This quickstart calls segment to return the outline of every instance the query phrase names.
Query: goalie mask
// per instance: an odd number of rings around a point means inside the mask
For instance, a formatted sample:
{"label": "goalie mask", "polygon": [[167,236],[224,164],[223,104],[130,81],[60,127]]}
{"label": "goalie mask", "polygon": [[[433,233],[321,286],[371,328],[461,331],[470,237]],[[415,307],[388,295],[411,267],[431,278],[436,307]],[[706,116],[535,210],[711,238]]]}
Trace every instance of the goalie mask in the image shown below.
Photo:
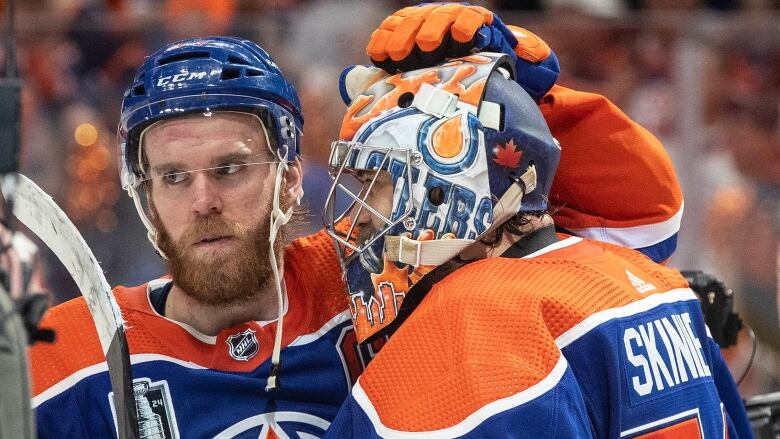
{"label": "goalie mask", "polygon": [[[341,126],[340,140],[333,143],[329,163],[334,181],[326,203],[323,220],[339,251],[349,291],[351,310],[359,342],[364,342],[383,335],[396,317],[410,288],[431,270],[456,256],[467,247],[519,212],[541,212],[547,208],[547,196],[560,158],[560,148],[550,132],[535,102],[513,79],[513,65],[501,54],[482,53],[450,61],[437,67],[388,76],[372,68],[357,67],[342,74],[342,94],[350,104]],[[351,206],[341,213],[335,210],[345,197]]]}

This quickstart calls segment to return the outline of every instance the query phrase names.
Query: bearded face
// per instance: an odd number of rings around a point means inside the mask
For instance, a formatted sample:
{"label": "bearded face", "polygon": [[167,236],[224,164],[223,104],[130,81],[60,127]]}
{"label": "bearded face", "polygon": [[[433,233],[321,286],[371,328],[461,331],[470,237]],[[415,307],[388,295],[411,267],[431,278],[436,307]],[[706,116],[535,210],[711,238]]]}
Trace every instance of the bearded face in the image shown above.
{"label": "bearded face", "polygon": [[[229,307],[249,302],[274,284],[271,250],[280,262],[290,223],[277,232],[274,248],[270,248],[270,216],[279,167],[273,149],[269,148],[263,124],[255,115],[245,113],[219,112],[211,114],[192,114],[161,121],[149,127],[142,137],[143,152],[147,170],[143,188],[150,220],[156,233],[158,249],[168,258],[167,264],[176,285],[198,302],[209,305]],[[300,196],[301,170],[296,163],[287,168],[280,190],[280,208],[284,211]]]}
{"label": "bearded face", "polygon": [[[158,246],[168,257],[167,266],[174,281],[187,294],[201,303],[225,307],[248,302],[256,296],[258,292],[270,286],[274,280],[269,258],[270,245],[269,241],[270,223],[268,216],[270,205],[270,200],[263,209],[266,214],[257,224],[243,225],[216,215],[198,217],[175,243],[163,226],[153,206],[151,219],[158,233]],[[233,244],[207,252],[197,251],[195,246],[204,239],[217,236],[232,236]],[[288,240],[283,226],[278,235],[274,247],[277,260],[281,260],[282,251]]]}

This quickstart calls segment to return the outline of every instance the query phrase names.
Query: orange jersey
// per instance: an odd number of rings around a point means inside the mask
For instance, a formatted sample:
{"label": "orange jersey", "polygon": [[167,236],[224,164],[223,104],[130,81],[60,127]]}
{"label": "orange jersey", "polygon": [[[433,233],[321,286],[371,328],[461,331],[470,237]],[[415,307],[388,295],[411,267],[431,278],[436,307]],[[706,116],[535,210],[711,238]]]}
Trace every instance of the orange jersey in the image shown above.
{"label": "orange jersey", "polygon": [[[722,438],[728,428],[733,439],[749,429],[743,407],[736,405],[725,410],[721,401],[737,394],[715,344],[707,334],[697,299],[678,272],[656,264],[633,250],[570,236],[522,259],[498,257],[474,262],[454,272],[437,283],[364,372],[331,429],[332,437],[595,437]],[[733,427],[731,416],[737,420],[742,430]]]}
{"label": "orange jersey", "polygon": [[[297,240],[285,252],[285,279],[289,305],[284,317],[281,389],[268,394],[264,389],[276,326],[274,322],[248,322],[225,329],[215,336],[207,336],[186,325],[159,315],[150,304],[149,291],[170,281],[161,279],[133,288],[118,287],[114,291],[126,322],[134,382],[144,393],[135,399],[143,422],[157,424],[166,438],[209,437],[222,433],[227,437],[251,432],[252,437],[285,437],[299,431],[322,435],[351,386],[350,369],[354,364],[353,332],[343,293],[344,287],[332,244],[326,234],[321,233]],[[78,298],[51,309],[40,325],[56,330],[57,340],[52,344],[37,343],[30,350],[33,387],[33,406],[37,408],[38,429],[41,437],[112,437],[115,432],[107,367],[92,320],[83,298]]]}
{"label": "orange jersey", "polygon": [[658,139],[645,129],[630,119],[605,97],[596,94],[577,91],[556,85],[541,101],[540,108],[553,134],[562,145],[561,159],[550,193],[551,204],[559,207],[554,216],[555,224],[578,236],[609,242],[640,250],[657,262],[668,259],[674,251],[683,210],[683,197],[671,160]]}

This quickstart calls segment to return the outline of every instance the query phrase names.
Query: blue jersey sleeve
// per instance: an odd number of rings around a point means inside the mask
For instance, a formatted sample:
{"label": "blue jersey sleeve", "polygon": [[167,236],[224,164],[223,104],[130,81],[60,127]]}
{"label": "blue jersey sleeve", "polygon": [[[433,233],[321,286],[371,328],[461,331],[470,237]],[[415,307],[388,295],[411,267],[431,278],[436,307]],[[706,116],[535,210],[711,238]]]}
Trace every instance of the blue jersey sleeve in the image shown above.
{"label": "blue jersey sleeve", "polygon": [[90,437],[84,421],[81,416],[80,405],[74,392],[65,392],[45,402],[36,408],[35,412],[37,435],[38,439],[57,439],[62,438],[85,439]]}

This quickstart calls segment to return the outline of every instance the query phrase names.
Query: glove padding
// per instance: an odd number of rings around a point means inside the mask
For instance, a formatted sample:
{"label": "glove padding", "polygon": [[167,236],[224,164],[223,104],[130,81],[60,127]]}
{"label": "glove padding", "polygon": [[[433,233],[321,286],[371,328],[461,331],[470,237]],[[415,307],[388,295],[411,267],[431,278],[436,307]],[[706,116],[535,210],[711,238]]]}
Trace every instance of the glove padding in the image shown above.
{"label": "glove padding", "polygon": [[403,8],[384,20],[380,26],[372,35],[367,48],[367,52],[375,65],[389,72],[407,71],[434,66],[448,58],[461,57],[473,52],[488,51],[505,53],[514,59],[517,72],[517,82],[537,100],[544,96],[556,82],[560,71],[557,58],[547,44],[536,35],[522,28],[506,25],[493,13],[482,7],[456,3],[441,4],[433,3]]}

